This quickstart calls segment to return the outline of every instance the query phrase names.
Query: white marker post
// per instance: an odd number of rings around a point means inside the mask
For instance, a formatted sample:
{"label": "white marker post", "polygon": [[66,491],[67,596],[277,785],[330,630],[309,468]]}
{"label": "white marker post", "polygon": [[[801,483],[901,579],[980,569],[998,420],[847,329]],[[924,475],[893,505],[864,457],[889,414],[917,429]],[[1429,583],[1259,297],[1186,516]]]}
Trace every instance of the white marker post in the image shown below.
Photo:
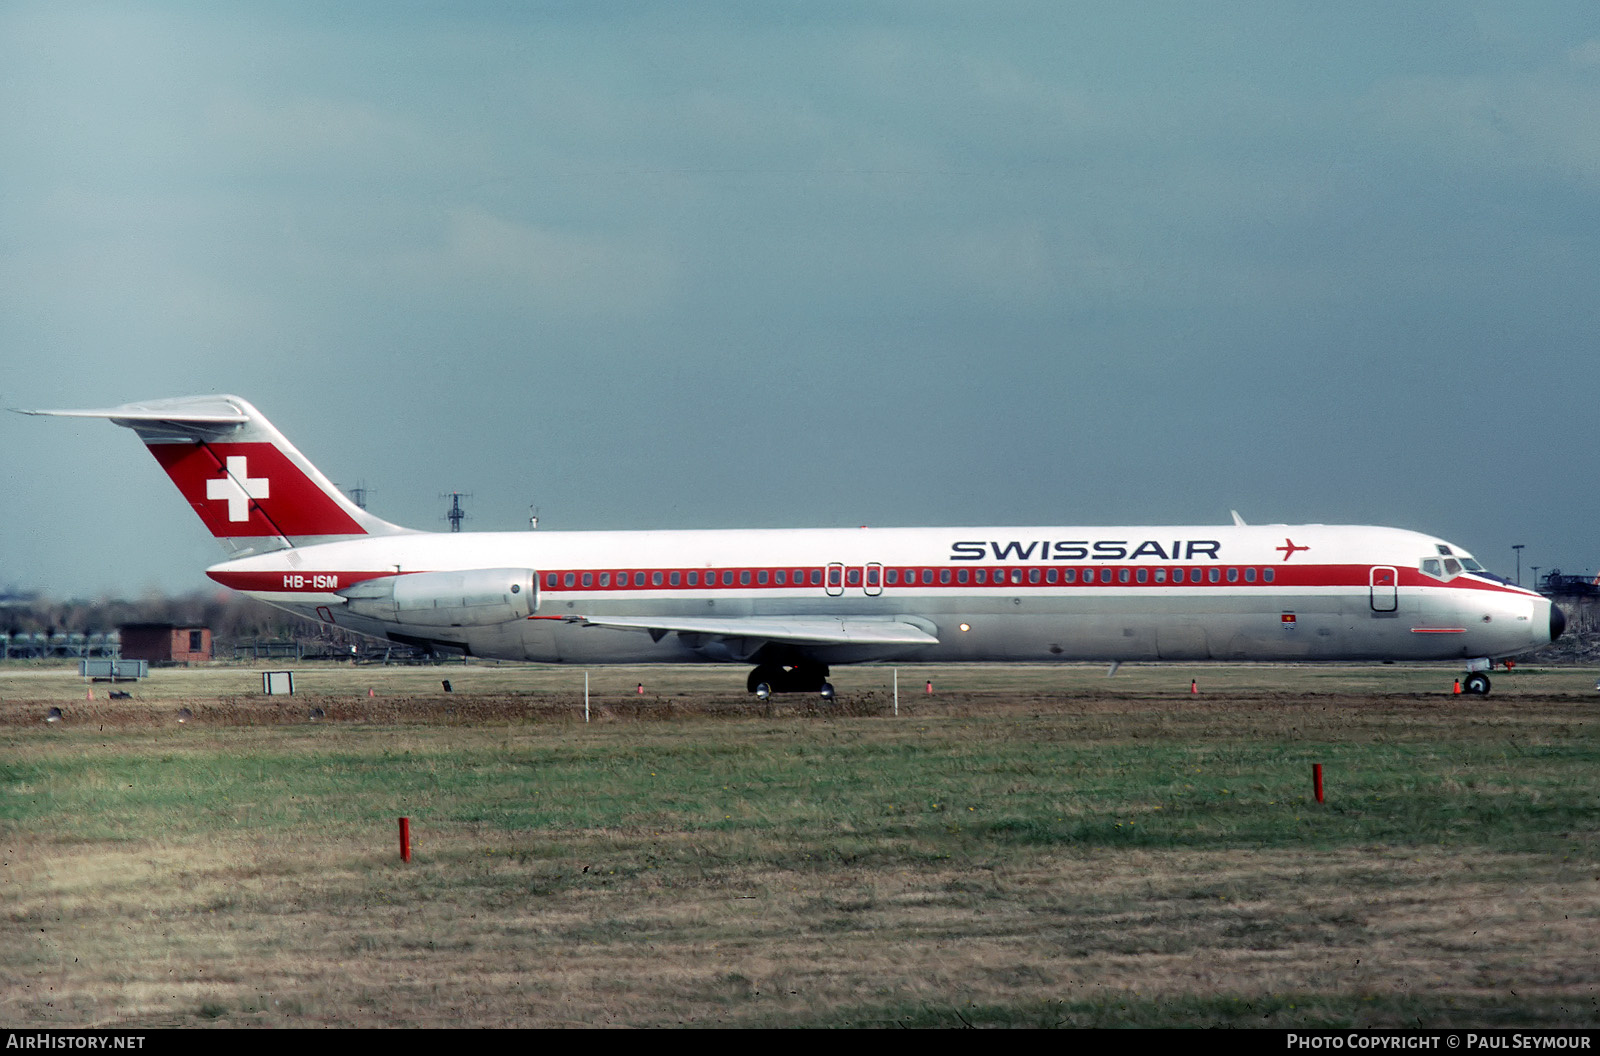
{"label": "white marker post", "polygon": [[585,689],[584,706],[585,724],[590,722],[589,716],[590,712],[589,705],[589,673],[585,670]]}
{"label": "white marker post", "polygon": [[893,687],[894,687],[893,694],[893,712],[895,717],[898,717],[898,668],[892,670],[894,676]]}

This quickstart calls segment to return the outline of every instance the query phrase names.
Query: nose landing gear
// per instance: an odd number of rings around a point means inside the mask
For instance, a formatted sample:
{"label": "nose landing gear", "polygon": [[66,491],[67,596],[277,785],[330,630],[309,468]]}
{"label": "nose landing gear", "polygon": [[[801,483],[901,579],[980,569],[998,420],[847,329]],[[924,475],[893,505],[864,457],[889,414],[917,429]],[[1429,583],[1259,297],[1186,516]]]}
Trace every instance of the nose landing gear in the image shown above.
{"label": "nose landing gear", "polygon": [[1492,667],[1494,660],[1487,658],[1477,658],[1466,661],[1467,673],[1461,680],[1461,688],[1464,693],[1481,696],[1486,695],[1490,692],[1491,684],[1488,672]]}

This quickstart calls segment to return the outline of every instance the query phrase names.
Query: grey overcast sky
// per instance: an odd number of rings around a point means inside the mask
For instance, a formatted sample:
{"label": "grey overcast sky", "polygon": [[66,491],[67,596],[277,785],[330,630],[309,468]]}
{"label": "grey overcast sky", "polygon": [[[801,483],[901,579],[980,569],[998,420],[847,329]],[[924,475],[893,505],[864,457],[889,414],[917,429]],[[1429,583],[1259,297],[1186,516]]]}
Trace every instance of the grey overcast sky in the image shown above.
{"label": "grey overcast sky", "polygon": [[[404,525],[444,530],[445,491],[471,492],[469,530],[520,529],[535,504],[546,528],[1225,523],[1232,507],[1253,522],[1383,523],[1442,534],[1509,575],[1520,542],[1524,568],[1594,569],[1600,276],[1600,8],[1574,3],[625,3],[390,3],[27,3],[0,6],[0,405],[86,408],[160,396],[231,392],[251,400],[336,482],[367,485],[373,512]],[[0,415],[8,485],[0,507],[0,585],[70,596],[191,591],[221,553],[133,435],[108,424]]]}

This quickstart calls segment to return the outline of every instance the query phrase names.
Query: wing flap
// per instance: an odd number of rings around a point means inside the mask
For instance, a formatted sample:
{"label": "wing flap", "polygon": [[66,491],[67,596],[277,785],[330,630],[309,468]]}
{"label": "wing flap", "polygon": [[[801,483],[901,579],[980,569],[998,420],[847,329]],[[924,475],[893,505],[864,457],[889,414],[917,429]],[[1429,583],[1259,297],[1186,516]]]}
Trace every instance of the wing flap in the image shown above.
{"label": "wing flap", "polygon": [[761,639],[772,642],[811,645],[886,645],[913,646],[938,644],[938,638],[913,624],[898,621],[837,617],[729,617],[725,618],[633,617],[607,617],[591,616],[583,618],[584,625],[645,631],[657,636],[666,633],[697,634],[723,638]]}

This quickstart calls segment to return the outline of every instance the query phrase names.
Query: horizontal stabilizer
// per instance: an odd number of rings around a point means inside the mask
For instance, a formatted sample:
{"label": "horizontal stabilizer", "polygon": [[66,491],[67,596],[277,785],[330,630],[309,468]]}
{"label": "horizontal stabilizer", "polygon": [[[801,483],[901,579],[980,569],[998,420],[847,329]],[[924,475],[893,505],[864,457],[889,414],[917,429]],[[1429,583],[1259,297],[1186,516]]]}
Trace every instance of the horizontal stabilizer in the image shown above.
{"label": "horizontal stabilizer", "polygon": [[155,423],[190,424],[205,427],[243,425],[250,417],[223,397],[213,398],[183,398],[176,400],[157,400],[99,409],[62,409],[18,410],[23,414],[45,416],[106,419],[119,423]]}

